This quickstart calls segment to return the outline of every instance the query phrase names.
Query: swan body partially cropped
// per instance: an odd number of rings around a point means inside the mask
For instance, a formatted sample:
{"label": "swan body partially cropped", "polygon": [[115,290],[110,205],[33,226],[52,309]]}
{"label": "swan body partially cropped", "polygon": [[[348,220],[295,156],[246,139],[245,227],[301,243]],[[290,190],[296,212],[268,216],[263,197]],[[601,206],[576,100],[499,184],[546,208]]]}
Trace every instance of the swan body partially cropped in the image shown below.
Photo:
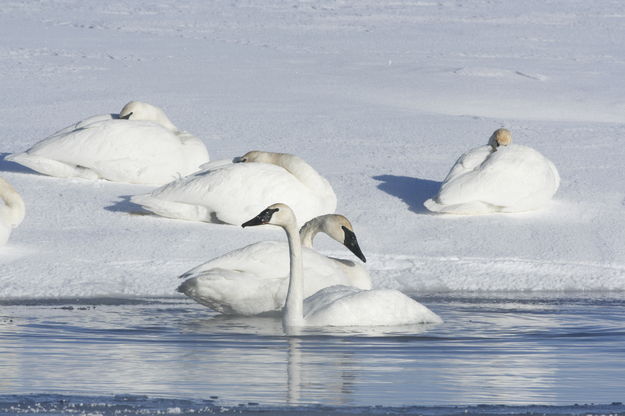
{"label": "swan body partially cropped", "polygon": [[7,182],[4,179],[0,178],[0,245],[5,244],[8,240],[13,228],[17,227],[23,221],[25,214],[25,205],[23,199],[15,189]]}
{"label": "swan body partially cropped", "polygon": [[459,214],[482,214],[496,212],[518,212],[541,208],[549,202],[559,187],[560,177],[554,164],[537,151],[529,147],[511,143],[511,133],[505,129],[498,129],[492,135],[488,145],[476,148],[462,155],[454,165],[443,182],[438,195],[424,202],[425,207],[431,211],[436,212]]}
{"label": "swan body partially cropped", "polygon": [[335,212],[337,199],[330,184],[302,159],[290,154],[253,151],[234,159],[234,163],[213,163],[203,170],[160,187],[148,194],[133,196],[131,201],[156,214],[167,217],[196,221],[219,222],[239,225],[268,205],[277,201],[284,201],[293,207],[301,221],[305,222],[316,216]]}
{"label": "swan body partially cropped", "polygon": [[[209,261],[179,276],[186,279],[177,289],[198,302],[224,314],[247,315],[255,315],[282,310],[285,302],[289,278],[289,251],[287,242],[261,241],[236,250]],[[344,285],[364,289],[371,289],[371,279],[365,267],[350,260],[327,257],[314,250],[312,244],[315,235],[319,232],[323,232],[343,244],[364,262],[366,260],[360,249],[351,224],[344,216],[336,214],[328,214],[312,219],[299,230],[303,246],[302,253],[304,260],[304,295],[309,296],[326,287],[334,285]]]}
{"label": "swan body partially cropped", "polygon": [[60,177],[77,177],[87,179],[105,179],[118,182],[161,185],[196,171],[209,160],[208,152],[202,141],[188,133],[177,129],[161,109],[143,102],[131,101],[123,107],[120,113],[94,116],[69,126],[40,141],[25,152],[10,155],[6,159],[19,163],[43,174]]}
{"label": "swan body partially cropped", "polygon": [[426,323],[441,323],[442,319],[426,307],[397,290],[384,289],[376,290],[363,290],[346,286],[329,286],[304,299],[304,289],[303,258],[300,237],[297,231],[295,215],[287,205],[278,203],[268,207],[255,217],[242,225],[243,227],[265,224],[270,224],[282,227],[286,231],[289,248],[290,265],[289,284],[282,319],[284,328],[312,326],[320,327],[333,326],[393,326]]}

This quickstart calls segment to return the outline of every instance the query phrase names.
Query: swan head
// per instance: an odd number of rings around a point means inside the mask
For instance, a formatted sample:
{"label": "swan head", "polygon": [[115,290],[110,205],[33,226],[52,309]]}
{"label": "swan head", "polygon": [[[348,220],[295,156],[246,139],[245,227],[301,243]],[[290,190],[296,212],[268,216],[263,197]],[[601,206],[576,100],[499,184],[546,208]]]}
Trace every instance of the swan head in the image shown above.
{"label": "swan head", "polygon": [[512,143],[511,132],[503,127],[499,129],[495,130],[489,139],[488,144],[492,147],[495,152],[499,146],[507,146]]}
{"label": "swan head", "polygon": [[119,119],[134,120],[142,120],[155,122],[172,131],[177,131],[176,127],[168,118],[163,111],[163,110],[150,104],[138,101],[129,101],[122,109],[119,114]]}
{"label": "swan head", "polygon": [[270,152],[256,151],[250,151],[240,157],[235,158],[234,162],[239,163],[248,163],[252,162],[263,163],[273,163],[276,158],[279,154]]}
{"label": "swan head", "polygon": [[360,248],[351,223],[345,216],[338,214],[326,214],[311,220],[302,227],[303,230],[314,222],[317,223],[320,230],[328,235],[335,240],[341,243],[363,262],[366,262],[366,258]]}
{"label": "swan head", "polygon": [[284,228],[291,225],[296,224],[296,220],[295,215],[288,205],[280,203],[276,203],[271,205],[258,214],[257,216],[242,224],[243,228],[250,226],[254,226],[267,224],[280,226]]}

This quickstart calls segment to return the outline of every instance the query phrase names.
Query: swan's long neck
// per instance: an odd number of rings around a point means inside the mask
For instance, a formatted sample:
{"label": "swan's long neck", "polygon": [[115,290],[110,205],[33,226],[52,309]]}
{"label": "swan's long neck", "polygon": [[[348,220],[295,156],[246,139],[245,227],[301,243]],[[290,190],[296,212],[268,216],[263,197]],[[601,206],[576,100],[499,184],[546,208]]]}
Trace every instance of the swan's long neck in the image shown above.
{"label": "swan's long neck", "polygon": [[312,219],[303,225],[300,230],[299,234],[301,241],[301,246],[308,248],[313,248],[313,242],[314,238],[322,229],[322,224],[321,217],[317,217]]}
{"label": "swan's long neck", "polygon": [[336,198],[331,186],[327,180],[321,176],[318,172],[302,159],[296,156],[289,154],[277,154],[274,160],[274,164],[281,166],[292,174],[301,182],[310,189],[321,194]]}
{"label": "swan's long neck", "polygon": [[8,225],[14,227],[18,226],[23,220],[25,213],[25,205],[23,200],[14,188],[7,182],[0,178],[0,197],[4,202],[4,207],[0,206],[0,220],[1,220]]}
{"label": "swan's long neck", "polygon": [[288,239],[290,258],[290,277],[285,306],[283,312],[283,324],[286,326],[302,326],[304,321],[303,314],[303,274],[302,251],[300,236],[297,230],[295,222],[284,227]]}

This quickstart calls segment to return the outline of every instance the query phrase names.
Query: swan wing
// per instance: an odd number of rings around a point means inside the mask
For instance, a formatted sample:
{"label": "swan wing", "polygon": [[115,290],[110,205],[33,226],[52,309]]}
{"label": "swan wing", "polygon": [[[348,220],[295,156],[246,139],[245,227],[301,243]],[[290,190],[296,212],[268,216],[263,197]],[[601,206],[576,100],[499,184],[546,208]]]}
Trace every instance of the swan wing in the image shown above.
{"label": "swan wing", "polygon": [[481,146],[471,150],[462,155],[455,163],[450,170],[443,183],[453,180],[456,176],[457,177],[474,170],[484,162],[489,157],[492,152],[492,148],[489,144],[485,146]]}
{"label": "swan wing", "polygon": [[281,309],[286,295],[282,293],[282,279],[259,278],[253,273],[237,270],[216,268],[205,271],[201,274],[186,280],[178,287],[178,291],[183,293],[201,304],[221,313],[250,316],[275,311]]}
{"label": "swan wing", "polygon": [[258,279],[266,278],[287,277],[289,273],[289,259],[288,246],[285,242],[271,241],[262,241],[237,249],[208,261],[184,273],[181,278],[185,278],[197,277],[212,269],[232,270],[236,270],[243,273],[250,273],[251,277]]}
{"label": "swan wing", "polygon": [[148,197],[132,198],[145,207],[159,214],[179,218],[174,208],[163,214],[151,208],[165,201],[172,203],[203,207],[206,213],[203,221],[211,221],[213,214],[219,221],[238,225],[255,216],[267,206],[277,202],[286,203],[295,211],[299,222],[302,223],[315,216],[330,212],[325,204],[325,201],[312,191],[286,170],[276,165],[261,163],[235,163],[216,167],[215,169],[203,170],[156,189]]}
{"label": "swan wing", "polygon": [[341,286],[327,288],[306,299],[304,303],[304,315],[307,325],[318,326],[389,326],[425,323],[439,323],[443,320],[428,308],[399,291],[390,289],[372,290],[360,290],[353,288]]}
{"label": "swan wing", "polygon": [[[263,241],[233,251],[202,264],[179,276],[186,279],[183,292],[197,301],[222,313],[246,315],[258,314],[279,310],[283,307],[288,287],[288,280],[290,265],[288,246],[286,242]],[[304,296],[309,296],[328,286],[350,284],[350,279],[342,271],[335,261],[311,249],[303,248]]]}
{"label": "swan wing", "polygon": [[70,125],[64,128],[59,130],[50,136],[55,136],[69,133],[75,130],[83,128],[90,124],[99,122],[106,121],[118,118],[118,115],[108,114],[104,114],[102,115],[98,115],[92,116],[80,121]]}

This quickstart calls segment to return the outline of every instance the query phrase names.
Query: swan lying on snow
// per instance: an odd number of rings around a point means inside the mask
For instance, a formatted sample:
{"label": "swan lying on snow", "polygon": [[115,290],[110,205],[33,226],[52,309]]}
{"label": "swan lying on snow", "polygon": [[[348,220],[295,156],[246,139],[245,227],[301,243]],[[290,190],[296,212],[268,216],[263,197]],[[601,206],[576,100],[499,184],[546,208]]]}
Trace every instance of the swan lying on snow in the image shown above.
{"label": "swan lying on snow", "polygon": [[4,244],[7,242],[13,228],[17,227],[23,220],[25,213],[25,205],[23,200],[17,191],[7,182],[4,179],[0,178],[0,198],[4,203],[0,205],[0,244]]}
{"label": "swan lying on snow", "polygon": [[[179,277],[188,279],[180,285],[178,290],[198,302],[224,314],[254,315],[281,310],[284,305],[289,279],[289,247],[285,242],[269,241],[261,241],[231,252],[209,261],[185,273]],[[360,249],[351,224],[344,216],[336,214],[327,214],[313,219],[305,224],[299,232],[303,247],[302,252],[304,263],[304,296],[309,296],[326,287],[334,285],[345,285],[363,289],[371,289],[371,279],[365,267],[352,261],[327,257],[319,253],[311,247],[316,233],[323,232],[344,245],[365,263],[366,260]]]}
{"label": "swan lying on snow", "polygon": [[200,166],[209,160],[208,153],[204,144],[197,138],[186,132],[179,131],[167,117],[161,109],[146,103],[131,101],[123,107],[119,115],[113,114],[94,116],[63,129],[36,144],[25,152],[11,155],[5,159],[19,163],[43,174],[60,177],[76,177],[88,179],[105,179],[118,182],[161,185],[198,170]]}
{"label": "swan lying on snow", "polygon": [[254,218],[242,224],[243,227],[270,224],[282,227],[287,235],[290,259],[290,274],[288,290],[282,318],[284,328],[310,326],[376,326],[403,325],[423,323],[441,323],[442,319],[423,305],[396,290],[385,289],[377,290],[363,290],[352,287],[339,285],[327,287],[304,299],[304,281],[302,248],[299,235],[297,231],[295,214],[286,204],[278,203],[268,207]]}
{"label": "swan lying on snow", "polygon": [[239,158],[234,158],[233,163],[225,162],[210,163],[205,169],[156,189],[149,194],[133,196],[131,201],[156,214],[167,217],[195,221],[220,222],[239,225],[275,201],[284,201],[291,206],[303,223],[313,217],[334,212],[336,208],[337,198],[330,184],[302,159],[290,154],[252,151]]}
{"label": "swan lying on snow", "polygon": [[431,211],[458,214],[481,214],[495,212],[516,212],[541,208],[550,200],[559,187],[560,177],[554,164],[538,152],[529,147],[511,143],[511,133],[505,129],[498,129],[492,134],[488,145],[476,148],[462,155],[454,165],[445,179],[438,194],[424,203],[425,207]]}

